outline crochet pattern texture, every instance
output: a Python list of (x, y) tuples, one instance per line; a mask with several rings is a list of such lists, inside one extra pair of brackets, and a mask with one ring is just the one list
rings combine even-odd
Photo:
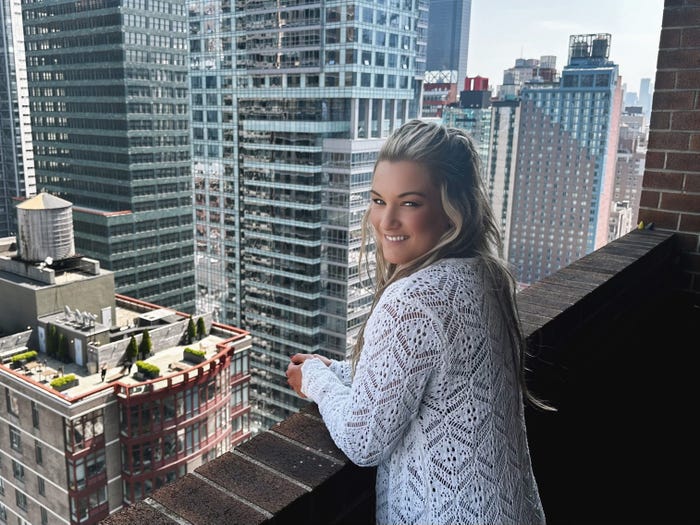
[(444, 259), (388, 286), (366, 325), (364, 347), (351, 385), (349, 363), (334, 362), (328, 368), (318, 359), (307, 359), (302, 366), (302, 392), (315, 401), (337, 446), (358, 466), (377, 465), (376, 493), (377, 497), (376, 522), (381, 525), (414, 524), (542, 524), (545, 520), (530, 462), (521, 396), (506, 326), (496, 300), (477, 259)]

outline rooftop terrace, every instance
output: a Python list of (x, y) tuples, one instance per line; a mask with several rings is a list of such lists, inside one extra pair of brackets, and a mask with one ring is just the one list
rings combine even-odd
[[(34, 383), (47, 387), (52, 379), (65, 375), (74, 374), (79, 381), (76, 385), (60, 392), (68, 398), (81, 397), (116, 382), (125, 388), (144, 384), (145, 378), (140, 376), (135, 365), (128, 368), (123, 365), (107, 367), (105, 381), (102, 381), (100, 370), (93, 373), (88, 372), (86, 367), (71, 363), (65, 363), (57, 359), (41, 354), (40, 360), (29, 362), (14, 371)], [(214, 335), (210, 334), (199, 341), (190, 345), (186, 344), (172, 346), (164, 349), (159, 349), (157, 353), (145, 359), (145, 362), (155, 365), (161, 370), (161, 377), (157, 380), (150, 383), (153, 389), (166, 388), (171, 384), (184, 380), (183, 372), (193, 369), (196, 364), (183, 358), (183, 350), (188, 347), (205, 352), (205, 359), (209, 360), (221, 350), (217, 346), (230, 338), (231, 334), (222, 334)], [(214, 365), (206, 364), (205, 369)]]

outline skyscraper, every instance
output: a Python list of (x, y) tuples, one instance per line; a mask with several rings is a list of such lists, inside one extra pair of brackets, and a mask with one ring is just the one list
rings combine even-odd
[(471, 0), (429, 0), (428, 42), (426, 68), (428, 71), (445, 70), (457, 70), (457, 83), (461, 82), (467, 75), (467, 66), (471, 9)]
[(519, 99), (510, 98), (491, 101), (492, 111), (488, 160), (484, 167), (484, 176), (489, 199), (496, 219), (500, 227), (501, 236), (503, 240), (503, 257), (508, 260), (512, 217), (514, 204), (514, 192), (520, 116), (520, 103)]
[(184, 311), (194, 312), (194, 275), (188, 91), (187, 80), (187, 18), (184, 0), (151, 1), (135, 0), (96, 0), (88, 2), (39, 0), (23, 2), (32, 124), (38, 186), (73, 202), (76, 248), (79, 253), (100, 260), (103, 266), (115, 272), (118, 292)]
[(16, 216), (13, 199), (33, 196), (36, 192), (36, 188), (29, 109), (29, 104), (21, 7), (18, 2), (11, 0), (0, 0), (0, 238), (16, 233)]
[(297, 352), (322, 352), (342, 359), (366, 314), (372, 297), (358, 274), (361, 218), (366, 207), (373, 164), (382, 141), (391, 131), (417, 113), (424, 62), (427, 4), (410, 0), (344, 2), (278, 3), (255, 0), (237, 0), (234, 7), (227, 1), (190, 2), (190, 63), (197, 260), (198, 306), (215, 311), (216, 318), (248, 328), (255, 339), (252, 357), (254, 414), (260, 427), (267, 427), (304, 405), (288, 387), (284, 373), (290, 356)]
[(532, 283), (601, 246), (607, 242), (609, 213), (612, 196), (621, 104), (621, 91), (617, 65), (608, 60), (611, 37), (608, 33), (570, 36), (568, 65), (562, 71), (561, 81), (534, 83), (527, 83), (520, 93), (522, 99), (514, 196), (515, 207), (512, 214), (509, 247), (509, 260), (515, 266), (518, 280), (524, 283)]
[(464, 81), (464, 90), (459, 93), (459, 103), (452, 104), (443, 110), (442, 120), (445, 125), (459, 128), (464, 130), (474, 139), (480, 155), (482, 166), (485, 166), (488, 160), (489, 148), (491, 140), (491, 125), (492, 119), (491, 100), (491, 92), (488, 88), (488, 79), (481, 77), (472, 78), (468, 77)]
[[(647, 145), (646, 137), (648, 132), (642, 107), (626, 107), (621, 117), (613, 194), (613, 203), (620, 203), (618, 209), (630, 214), (630, 223), (635, 224), (639, 209), (644, 171)], [(615, 222), (615, 228), (611, 226), (612, 240), (621, 234), (626, 234), (629, 230), (620, 226), (620, 222), (616, 216), (621, 213), (617, 212), (611, 218), (611, 222)]]
[(648, 122), (650, 119), (652, 106), (653, 88), (653, 84), (650, 78), (642, 78), (640, 81), (639, 100), (639, 104), (642, 106), (644, 114)]

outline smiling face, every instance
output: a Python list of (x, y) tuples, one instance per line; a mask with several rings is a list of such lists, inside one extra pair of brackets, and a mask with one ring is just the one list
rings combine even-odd
[(377, 242), (386, 261), (398, 265), (405, 264), (423, 255), (437, 244), (441, 237), (449, 228), (449, 220), (443, 209), (439, 190), (433, 183), (427, 169), (420, 164), (407, 161), (394, 162), (382, 161), (377, 164), (372, 183), (369, 219), (374, 229)]

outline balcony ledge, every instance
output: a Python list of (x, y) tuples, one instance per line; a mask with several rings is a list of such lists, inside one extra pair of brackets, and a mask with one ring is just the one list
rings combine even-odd
[[(533, 462), (549, 523), (595, 522), (604, 514), (609, 522), (661, 521), (669, 523), (690, 509), (690, 489), (673, 480), (667, 462), (678, 464), (685, 442), (675, 441), (679, 451), (669, 453), (671, 439), (657, 440), (663, 432), (648, 432), (647, 411), (658, 391), (650, 379), (664, 372), (657, 359), (648, 371), (646, 341), (655, 346), (659, 328), (647, 321), (637, 330), (640, 312), (653, 311), (660, 323), (677, 318), (679, 299), (672, 291), (677, 270), (678, 248), (673, 234), (637, 229), (528, 288), (518, 294), (520, 312), (532, 357), (528, 363), (534, 377), (533, 390), (559, 408), (554, 414), (527, 410), (528, 430)], [(158, 524), (350, 524), (374, 522), (374, 469), (356, 467), (335, 447), (314, 404), (305, 409), (136, 504), (122, 509), (100, 522), (106, 525), (142, 523)], [(662, 450), (663, 461), (650, 459), (624, 447), (635, 441), (649, 451)], [(682, 404), (675, 394), (686, 395), (686, 389), (664, 395), (661, 402)], [(655, 420), (667, 424), (671, 418), (654, 411)], [(685, 327), (685, 317), (670, 327), (677, 332)], [(671, 345), (688, 335), (680, 333), (668, 337)], [(663, 381), (663, 387), (673, 388), (675, 382)], [(658, 488), (661, 478), (669, 487)]]

